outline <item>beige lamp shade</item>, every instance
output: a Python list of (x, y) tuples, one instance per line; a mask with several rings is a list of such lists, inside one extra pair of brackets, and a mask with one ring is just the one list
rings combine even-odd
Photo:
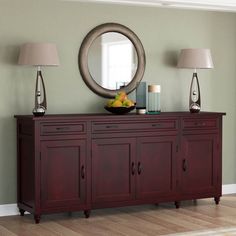
[(182, 49), (179, 58), (177, 67), (180, 68), (203, 69), (207, 69), (214, 68), (214, 67), (211, 55), (210, 49)]
[(20, 49), (20, 51), (18, 63), (20, 65), (42, 66), (58, 66), (59, 64), (59, 60), (56, 45), (51, 43), (27, 43), (23, 45), (22, 45)]

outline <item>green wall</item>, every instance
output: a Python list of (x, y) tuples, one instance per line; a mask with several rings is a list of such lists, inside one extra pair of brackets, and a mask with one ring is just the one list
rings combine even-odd
[(58, 47), (61, 65), (55, 68), (46, 68), (43, 72), (46, 85), (48, 102), (48, 114), (59, 113), (70, 113), (103, 112), (104, 100), (91, 92), (86, 86), (82, 80), (78, 70), (77, 59), (79, 47), (85, 35), (94, 27), (101, 23), (110, 22), (115, 22), (123, 24), (129, 27), (140, 37), (146, 51), (147, 63), (144, 79), (149, 83), (162, 84), (162, 111), (188, 110), (188, 103), (189, 89), (192, 71), (188, 70), (180, 70), (175, 68), (178, 54), (181, 48), (196, 47), (204, 47), (211, 48), (216, 69), (199, 71), (202, 100), (202, 110), (213, 111), (222, 111), (228, 113), (224, 119), (223, 148), (223, 184), (229, 184), (236, 183), (235, 143), (236, 131), (235, 123), (236, 117), (235, 95), (236, 83), (236, 15), (232, 13), (153, 8), (145, 7), (92, 4), (73, 2), (65, 2), (54, 0), (43, 1), (33, 0), (0, 0), (0, 7), (0, 204), (16, 203), (16, 127), (13, 114), (31, 114), (34, 100), (34, 89), (36, 72), (34, 68), (18, 66), (17, 61), (20, 44), (27, 42), (55, 42)]

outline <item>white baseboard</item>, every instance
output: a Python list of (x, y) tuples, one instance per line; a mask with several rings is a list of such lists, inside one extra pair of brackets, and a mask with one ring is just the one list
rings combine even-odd
[(222, 185), (222, 195), (232, 194), (236, 193), (236, 184), (229, 184), (225, 185)]
[(3, 216), (18, 215), (19, 213), (19, 211), (17, 207), (17, 204), (3, 204), (5, 205), (0, 205), (0, 217)]
[[(3, 204), (5, 205), (0, 205), (0, 217), (3, 216), (19, 215), (19, 211), (17, 207), (17, 204)], [(226, 184), (228, 185), (223, 185), (222, 188), (222, 195), (232, 194), (236, 193), (236, 184)]]

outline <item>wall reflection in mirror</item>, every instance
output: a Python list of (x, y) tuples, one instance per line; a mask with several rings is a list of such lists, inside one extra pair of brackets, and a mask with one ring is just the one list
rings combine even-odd
[(89, 72), (96, 82), (98, 84), (102, 87), (107, 89), (114, 90), (119, 89), (129, 84), (132, 80), (137, 70), (138, 60), (136, 51), (134, 46), (132, 42), (127, 37), (120, 33), (113, 32), (109, 32), (101, 35), (94, 40), (89, 50), (88, 55), (88, 64)]

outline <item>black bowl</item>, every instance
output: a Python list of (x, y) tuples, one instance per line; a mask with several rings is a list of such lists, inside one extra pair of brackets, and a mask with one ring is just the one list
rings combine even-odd
[(109, 107), (105, 106), (104, 108), (108, 111), (114, 114), (121, 115), (125, 114), (133, 110), (134, 110), (135, 106), (125, 107)]

